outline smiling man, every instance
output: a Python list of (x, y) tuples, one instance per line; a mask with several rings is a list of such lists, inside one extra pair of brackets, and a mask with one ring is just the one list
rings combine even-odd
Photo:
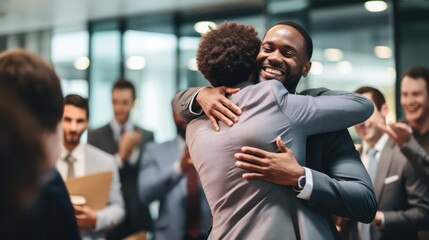
[(405, 116), (405, 122), (389, 123), (386, 127), (382, 128), (396, 144), (400, 147), (401, 151), (407, 158), (410, 161), (417, 166), (417, 171), (422, 174), (422, 175), (429, 184), (429, 97), (429, 69), (422, 67), (414, 67), (405, 72), (402, 78), (401, 87), (401, 103)]
[[(336, 132), (321, 134), (310, 136), (307, 140), (305, 175), (299, 178), (290, 173), (296, 172), (291, 166), (302, 168), (297, 161), (292, 153), (275, 153), (249, 147), (243, 147), (242, 152), (236, 155), (236, 166), (248, 170), (243, 176), (246, 180), (257, 179), (287, 186), (297, 186), (300, 179), (303, 193), (298, 196), (310, 207), (320, 214), (326, 224), (319, 224), (320, 228), (336, 233), (336, 229), (330, 214), (338, 215), (364, 222), (371, 222), (374, 217), (377, 208), (375, 198), (370, 179), (361, 161), (358, 153), (348, 132), (344, 129)], [(289, 21), (284, 21), (276, 24), (268, 30), (264, 37), (257, 59), (260, 81), (273, 79), (282, 82), (290, 93), (294, 93), (301, 77), (307, 75), (311, 67), (310, 61), (313, 47), (311, 38), (307, 31), (299, 24)], [(213, 88), (191, 89), (181, 92), (176, 95), (174, 107), (184, 120), (190, 121), (203, 111), (211, 121), (216, 130), (220, 130), (217, 119), (230, 126), (239, 120), (240, 109), (225, 97), (225, 93), (229, 94), (237, 92), (237, 89), (222, 87)], [(279, 149), (286, 149), (281, 144)], [(326, 235), (326, 239), (332, 238)], [(307, 180), (304, 184), (303, 178)]]

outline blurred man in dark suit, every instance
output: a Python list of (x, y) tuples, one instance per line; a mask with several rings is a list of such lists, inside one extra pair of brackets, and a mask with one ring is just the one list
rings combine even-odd
[(137, 181), (139, 168), (141, 164), (140, 162), (146, 143), (154, 140), (153, 132), (146, 130), (135, 125), (131, 122), (130, 115), (136, 96), (135, 89), (132, 83), (121, 77), (114, 85), (112, 89), (112, 102), (114, 113), (114, 119), (105, 126), (89, 131), (88, 138), (88, 143), (104, 151), (114, 155), (118, 164), (123, 196), (125, 201), (126, 215), (124, 222), (115, 228), (108, 234), (108, 238), (116, 239), (145, 230), (152, 230), (152, 220), (147, 206), (140, 203), (138, 196)]

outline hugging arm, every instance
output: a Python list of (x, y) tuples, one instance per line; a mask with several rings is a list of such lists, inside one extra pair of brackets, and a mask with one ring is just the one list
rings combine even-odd
[(373, 110), (373, 106), (372, 102), (362, 95), (343, 91), (334, 91), (323, 88), (315, 89), (311, 91), (314, 96), (288, 94), (283, 85), (276, 83), (271, 85), (273, 94), (276, 98), (279, 106), (285, 117), (293, 122), (294, 126), (300, 128), (306, 136), (325, 132), (336, 131), (347, 128), (364, 121), (372, 115)]
[(177, 93), (173, 99), (173, 110), (181, 117), (184, 122), (188, 122), (197, 117), (203, 112), (207, 115), (213, 126), (218, 131), (219, 129), (218, 120), (220, 120), (227, 125), (231, 126), (238, 121), (238, 117), (241, 113), (241, 110), (227, 98), (224, 96), (227, 94), (232, 94), (238, 92), (238, 88), (218, 87), (213, 88), (205, 87), (201, 88), (195, 87), (197, 88), (190, 88)]

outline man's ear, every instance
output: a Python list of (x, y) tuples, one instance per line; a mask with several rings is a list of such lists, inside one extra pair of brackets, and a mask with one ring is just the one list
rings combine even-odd
[(302, 76), (305, 77), (307, 76), (309, 71), (310, 71), (312, 63), (309, 61), (305, 64), (305, 65), (302, 72)]
[(388, 113), (388, 107), (386, 103), (384, 103), (381, 107), (380, 112), (385, 119)]

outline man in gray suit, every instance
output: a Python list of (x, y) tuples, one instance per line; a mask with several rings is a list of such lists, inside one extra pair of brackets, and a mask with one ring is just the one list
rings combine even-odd
[(121, 186), (119, 178), (118, 169), (112, 156), (105, 152), (88, 144), (80, 143), (81, 134), (87, 129), (89, 112), (87, 100), (77, 95), (73, 94), (64, 97), (64, 112), (62, 121), (63, 131), (63, 146), (61, 156), (57, 163), (57, 168), (63, 178), (66, 179), (73, 177), (78, 177), (94, 173), (110, 171), (113, 173), (109, 194), (109, 201), (106, 207), (99, 210), (95, 210), (86, 205), (80, 206), (74, 205), (75, 213), (78, 225), (83, 239), (104, 239), (106, 230), (119, 224), (125, 218), (125, 209), (121, 191)]
[(136, 97), (135, 89), (132, 83), (123, 78), (119, 78), (114, 84), (112, 90), (112, 103), (114, 114), (114, 119), (109, 123), (99, 128), (89, 131), (88, 136), (88, 142), (98, 148), (115, 156), (116, 161), (119, 168), (119, 172), (122, 185), (122, 191), (125, 203), (126, 211), (126, 218), (123, 223), (111, 230), (108, 234), (108, 239), (120, 239), (132, 234), (137, 234), (144, 235), (146, 231), (152, 230), (152, 218), (148, 209), (147, 205), (142, 205), (138, 198), (138, 190), (137, 185), (138, 173), (145, 146), (148, 142), (154, 141), (154, 133), (134, 125), (130, 120), (130, 116)]
[[(287, 186), (297, 186), (298, 179), (308, 179), (301, 192), (306, 192), (305, 197), (296, 196), (304, 200), (301, 203), (312, 208), (322, 216), (329, 226), (323, 225), (319, 227), (335, 234), (336, 230), (331, 214), (342, 216), (364, 222), (370, 222), (374, 217), (376, 210), (375, 196), (367, 173), (361, 161), (348, 132), (344, 129), (336, 132), (314, 135), (307, 138), (306, 167), (311, 173), (311, 179), (307, 176), (303, 178), (296, 176), (296, 170), (302, 168), (290, 152), (282, 153), (276, 153), (248, 147), (242, 148), (243, 153), (236, 155), (238, 167), (251, 171), (242, 175), (247, 179), (257, 179)], [(302, 76), (306, 76), (311, 68), (312, 42), (308, 33), (298, 24), (288, 21), (283, 21), (270, 28), (264, 38), (257, 59), (260, 80), (274, 79), (282, 82), (290, 93), (295, 93), (297, 84)], [(174, 107), (183, 119), (189, 121), (203, 111), (215, 126), (215, 129), (219, 129), (216, 118), (220, 120), (226, 125), (231, 126), (237, 121), (241, 110), (227, 99), (223, 94), (236, 92), (236, 89), (223, 87), (216, 88), (192, 89), (179, 93), (176, 97)], [(311, 190), (305, 191), (311, 186)], [(303, 91), (304, 95), (309, 93)]]
[[(177, 114), (173, 112), (173, 116), (177, 131), (177, 137), (173, 140), (162, 143), (152, 143), (148, 144), (143, 157), (143, 163), (139, 175), (139, 193), (143, 204), (148, 204), (156, 200), (160, 201), (159, 213), (158, 218), (155, 222), (153, 235), (155, 240), (176, 240), (205, 239), (210, 225), (211, 216), (210, 209), (200, 183), (196, 175), (191, 174), (196, 171), (193, 166), (185, 140), (186, 124), (182, 122)], [(192, 233), (189, 221), (190, 215), (189, 211), (195, 212), (199, 215), (195, 218), (198, 230), (192, 237)], [(196, 196), (197, 200), (193, 205), (189, 197), (194, 194), (189, 186), (193, 177), (198, 185)]]
[[(189, 124), (187, 131), (187, 141), (194, 164), (199, 174), (213, 214), (213, 229), (210, 235), (210, 239), (294, 239), (298, 238), (311, 239), (333, 239), (334, 235), (329, 229), (329, 225), (322, 215), (305, 206), (296, 197), (296, 192), (292, 189), (267, 182), (255, 181), (244, 181), (240, 178), (246, 171), (235, 168), (234, 155), (244, 145), (259, 147), (267, 151), (274, 151), (277, 136), (281, 136), (296, 155), (300, 165), (305, 165), (305, 143), (307, 135), (340, 129), (365, 120), (372, 112), (372, 105), (367, 99), (355, 94), (323, 90), (323, 96), (314, 97), (289, 94), (281, 83), (274, 81), (268, 81), (254, 85), (248, 80), (256, 64), (255, 60), (260, 44), (256, 31), (252, 27), (231, 23), (225, 23), (203, 35), (197, 54), (198, 68), (214, 87), (222, 85), (241, 88), (240, 92), (227, 97), (244, 110), (240, 121), (231, 128), (222, 128), (219, 132), (215, 132), (206, 116), (202, 116)], [(303, 183), (299, 181), (292, 185), (304, 195)], [(305, 169), (297, 166), (296, 177), (304, 176)], [(295, 50), (304, 46), (294, 45)]]
[(412, 163), (407, 160), (398, 147), (379, 127), (386, 124), (386, 117), (388, 113), (388, 109), (383, 94), (377, 89), (370, 87), (362, 87), (355, 91), (365, 96), (373, 101), (375, 108), (373, 115), (366, 121), (355, 126), (357, 132), (362, 141), (362, 145), (361, 158), (372, 179), (378, 204), (378, 210), (375, 218), (369, 226), (366, 224), (359, 224), (358, 231), (354, 232), (353, 236), (359, 235), (359, 239), (370, 239), (374, 240), (379, 239), (418, 239), (417, 235), (417, 231), (429, 227), (429, 186), (418, 173)]

